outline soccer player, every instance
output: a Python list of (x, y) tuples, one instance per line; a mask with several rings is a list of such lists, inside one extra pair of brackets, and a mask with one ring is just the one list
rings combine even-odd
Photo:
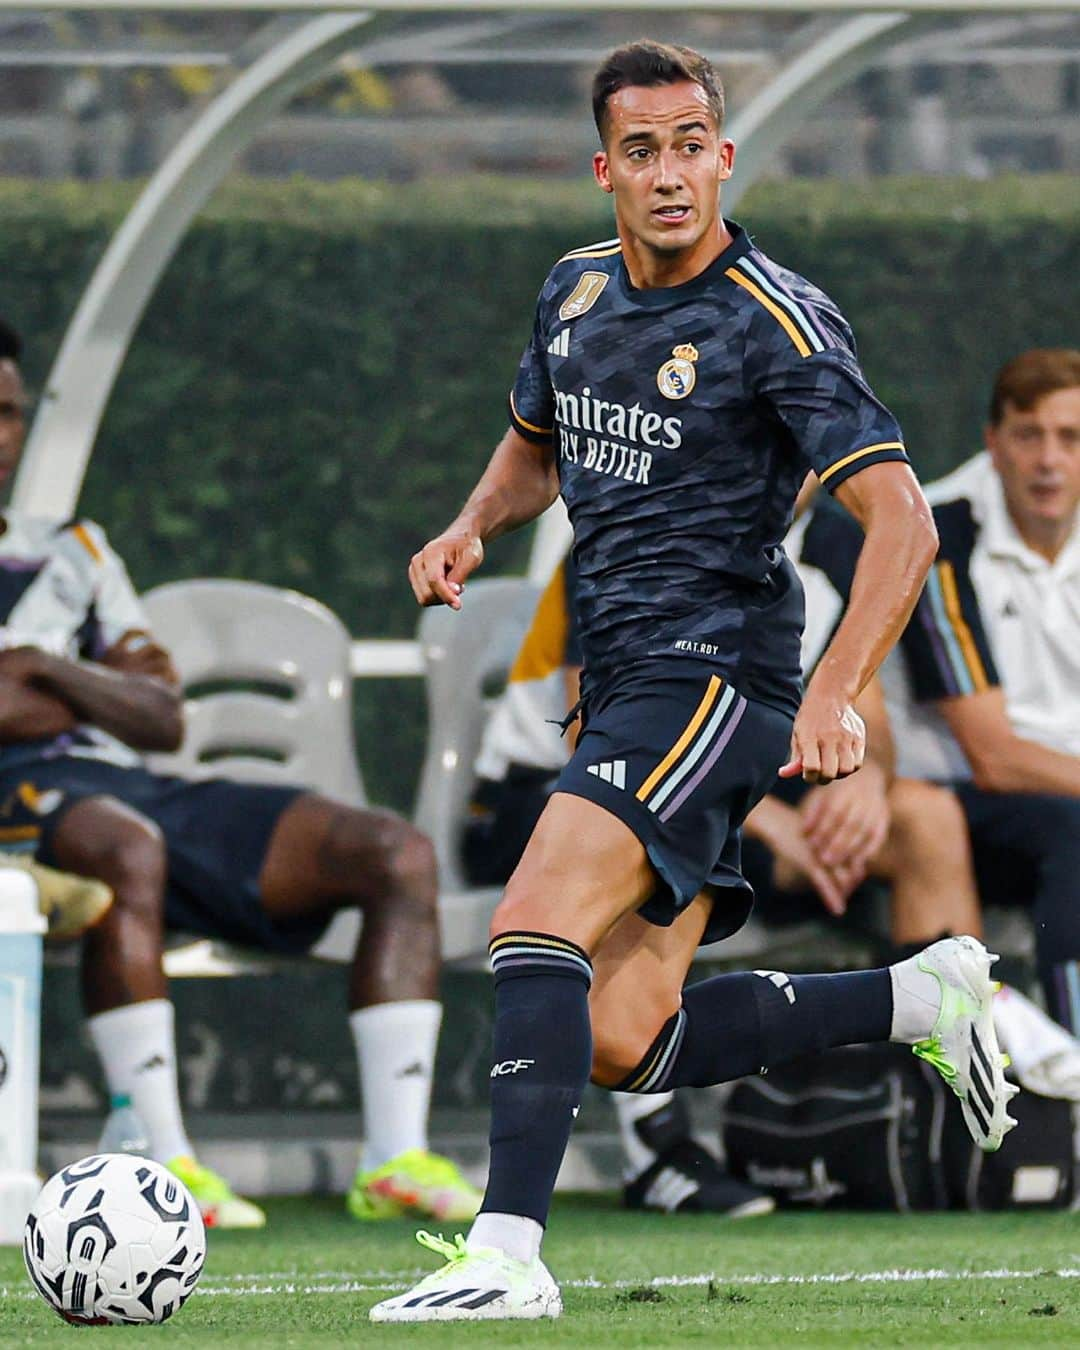
[[(617, 238), (569, 252), (549, 274), (510, 401), (511, 425), (458, 519), (411, 559), (410, 578), (418, 603), (462, 607), (465, 582), (482, 560), (486, 541), (541, 514), (561, 489), (573, 526), (584, 661), (582, 735), (491, 921), (495, 1014), (490, 1173), (483, 1205), (467, 1239), (420, 1238), (447, 1259), (442, 1269), (371, 1310), (376, 1322), (558, 1316), (562, 1297), (539, 1255), (552, 1190), (586, 1080), (636, 1093), (719, 1083), (831, 1045), (890, 1039), (914, 1045), (954, 1085), (975, 1138), (987, 1149), (1001, 1144), (1009, 1092), (992, 1026), (990, 956), (973, 938), (948, 939), (892, 968), (824, 976), (737, 972), (682, 988), (696, 946), (728, 936), (744, 922), (753, 896), (739, 874), (739, 823), (780, 772), (823, 783), (858, 770), (865, 736), (852, 704), (904, 626), (936, 550), (935, 531), (893, 419), (863, 381), (846, 321), (819, 289), (768, 259), (718, 207), (720, 185), (731, 175), (735, 146), (722, 135), (722, 92), (712, 67), (696, 52), (642, 41), (615, 51), (595, 75), (593, 105), (602, 145), (593, 162), (599, 186), (614, 196)], [(800, 700), (801, 591), (781, 545), (807, 466), (866, 529), (847, 611)]]
[(1080, 349), (1033, 349), (1015, 357), (998, 371), (993, 382), (984, 450), (928, 490), (940, 538), (939, 556), (901, 645), (917, 706), (898, 700), (909, 770), (951, 784), (970, 830), (979, 895), (987, 903), (1030, 904), (1034, 921), (1037, 964), (1048, 1010), (1075, 1035), (1080, 1033), (1080, 916), (1077, 912), (1077, 875), (1080, 868)]
[[(219, 1227), (261, 1227), (264, 1214), (196, 1160), (183, 1123), (177, 1087), (173, 1015), (161, 963), (163, 925), (285, 953), (303, 952), (318, 939), (336, 909), (358, 905), (365, 919), (349, 982), (349, 1021), (356, 1045), (364, 1110), (364, 1153), (347, 1202), (356, 1218), (384, 1218), (411, 1211), (443, 1219), (472, 1217), (480, 1198), (451, 1161), (427, 1151), (427, 1114), (440, 1017), (436, 871), (430, 842), (407, 823), (387, 811), (359, 810), (300, 789), (210, 779), (196, 783), (147, 771), (138, 752), (176, 749), (183, 734), (183, 698), (169, 654), (154, 641), (123, 564), (96, 523), (79, 519), (60, 523), (5, 510), (0, 520), (0, 847), (25, 849), (40, 861), (107, 883), (116, 899), (101, 908), (82, 945), (83, 992), (90, 1032), (113, 1100), (130, 1099), (149, 1136), (151, 1153), (185, 1181), (209, 1223)], [(17, 334), (0, 322), (0, 487), (14, 475), (24, 443), (25, 401)]]
[[(504, 885), (512, 873), (576, 743), (577, 720), (562, 731), (561, 724), (578, 699), (581, 663), (576, 617), (576, 573), (570, 557), (560, 562), (540, 598), (509, 673), (507, 688), (486, 725), (476, 768), (478, 778), (463, 836), (463, 860), (467, 878), (473, 885)], [(776, 1202), (767, 1193), (729, 1175), (712, 1153), (694, 1135), (685, 1101), (671, 1091), (656, 1094), (612, 1093), (624, 1161), (623, 1201), (627, 1207), (669, 1213), (715, 1213), (739, 1220), (772, 1213)]]

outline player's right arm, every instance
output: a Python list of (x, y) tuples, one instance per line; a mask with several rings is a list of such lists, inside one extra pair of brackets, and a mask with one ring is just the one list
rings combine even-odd
[[(146, 618), (121, 557), (112, 549), (103, 531), (91, 521), (80, 521), (62, 529), (56, 537), (56, 549), (66, 549), (83, 570), (89, 612), (80, 655), (67, 655), (29, 643), (0, 653), (0, 677), (20, 687), (11, 693), (12, 718), (23, 717), (17, 740), (56, 735), (82, 722), (96, 726), (139, 750), (175, 751), (183, 738), (183, 700), (177, 674), (168, 655), (147, 632)], [(0, 716), (0, 737), (6, 721)]]
[(538, 298), (531, 337), (523, 353), (509, 401), (510, 426), (493, 453), (486, 470), (456, 520), (414, 555), (409, 565), (409, 579), (420, 606), (444, 604), (458, 611), (465, 581), (483, 560), (485, 543), (540, 516), (554, 501), (559, 489), (554, 446), (555, 398), (548, 365), (545, 317), (554, 292), (554, 271)]
[(963, 501), (936, 508), (943, 546), (913, 617), (903, 635), (901, 645), (914, 695), (919, 701), (934, 703), (968, 760), (976, 787), (992, 792), (1039, 793), (1080, 797), (1080, 758), (1015, 734), (969, 566), (975, 531)]
[(992, 792), (1035, 793), (1080, 797), (1080, 758), (1017, 736), (1010, 725), (1003, 691), (998, 687), (967, 695), (944, 700), (937, 706), (968, 760), (976, 787)]
[(25, 661), (19, 648), (0, 653), (0, 744), (10, 744), (41, 739), (50, 739), (73, 729), (77, 720), (71, 708), (61, 699), (26, 682), (23, 672)]
[(498, 444), (481, 479), (458, 516), (448, 528), (412, 556), (408, 576), (418, 603), (424, 607), (441, 603), (460, 610), (464, 581), (482, 563), (485, 543), (539, 516), (553, 503), (559, 491), (552, 441), (531, 441), (511, 426)]

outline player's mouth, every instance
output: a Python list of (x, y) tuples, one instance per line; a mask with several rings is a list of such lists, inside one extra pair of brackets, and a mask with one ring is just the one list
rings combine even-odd
[(654, 220), (667, 227), (681, 225), (690, 219), (691, 209), (688, 205), (674, 205), (670, 204), (654, 209), (651, 214)]
[(1028, 489), (1030, 497), (1039, 505), (1055, 505), (1063, 493), (1063, 485), (1054, 483), (1031, 483)]

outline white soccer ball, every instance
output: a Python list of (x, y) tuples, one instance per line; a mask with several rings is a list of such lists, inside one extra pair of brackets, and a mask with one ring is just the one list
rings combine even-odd
[(84, 1324), (163, 1323), (188, 1299), (199, 1279), (206, 1253), (205, 1231), (199, 1208), (183, 1184), (161, 1165), (150, 1160), (123, 1154), (100, 1154), (87, 1157), (64, 1168), (46, 1183), (26, 1221), (23, 1249), (30, 1280), (49, 1306), (68, 1322)]

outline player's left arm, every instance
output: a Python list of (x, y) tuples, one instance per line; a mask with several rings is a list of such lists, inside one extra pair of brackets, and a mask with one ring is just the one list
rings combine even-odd
[(791, 757), (780, 773), (788, 777), (800, 772), (808, 782), (827, 782), (852, 773), (861, 766), (865, 753), (865, 728), (853, 705), (903, 631), (914, 608), (937, 549), (937, 535), (931, 511), (908, 464), (895, 460), (876, 463), (845, 479), (836, 490), (837, 497), (864, 529), (864, 541), (857, 560), (846, 613), (810, 679), (793, 731)]
[(124, 668), (124, 657), (117, 658), (110, 648), (102, 662), (68, 658), (41, 651), (37, 653), (37, 671), (31, 683), (64, 701), (81, 721), (101, 728), (139, 751), (177, 751), (183, 739), (183, 700), (175, 678), (163, 673), (150, 674)]
[(35, 667), (28, 682), (67, 704), (79, 721), (99, 727), (140, 751), (174, 751), (183, 740), (183, 704), (179, 678), (169, 655), (149, 634), (146, 618), (126, 568), (100, 528), (91, 521), (79, 521), (62, 541), (88, 570), (87, 582), (93, 597), (91, 635), (78, 658), (38, 650), (31, 655)]

